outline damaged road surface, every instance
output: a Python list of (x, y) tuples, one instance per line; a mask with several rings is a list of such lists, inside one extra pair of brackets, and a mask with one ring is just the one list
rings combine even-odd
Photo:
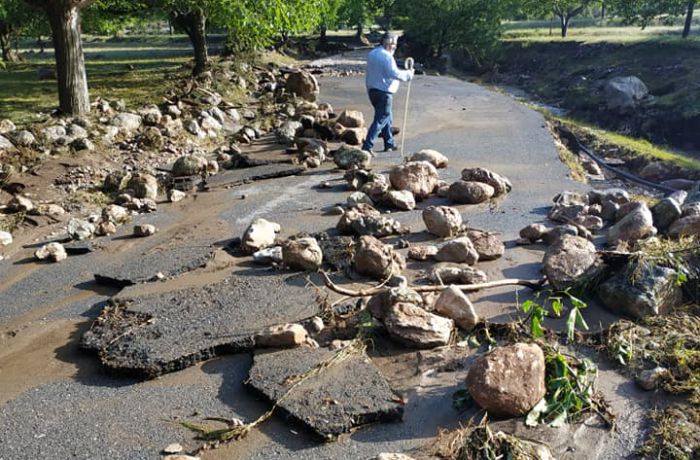
[(81, 341), (81, 347), (98, 353), (103, 365), (112, 372), (149, 378), (186, 368), (196, 363), (224, 353), (233, 353), (253, 349), (255, 334), (272, 325), (299, 321), (312, 316), (318, 311), (313, 291), (305, 288), (303, 277), (272, 275), (263, 272), (257, 276), (233, 276), (217, 283), (200, 288), (190, 288), (166, 293), (150, 294), (139, 297), (113, 299)]
[(338, 362), (330, 364), (321, 371), (305, 378), (306, 374), (321, 367), (333, 357), (334, 353), (325, 349), (297, 348), (299, 349), (256, 353), (247, 386), (261, 394), (290, 416), (303, 424), (324, 439), (332, 439), (358, 426), (370, 423), (400, 421), (403, 413), (402, 407), (377, 368), (363, 352), (354, 352)]

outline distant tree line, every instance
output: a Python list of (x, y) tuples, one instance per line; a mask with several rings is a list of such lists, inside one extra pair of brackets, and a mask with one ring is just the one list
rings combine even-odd
[(359, 38), (368, 24), (379, 24), (383, 29), (400, 28), (431, 55), (440, 56), (448, 50), (464, 51), (477, 60), (496, 44), (501, 32), (503, 20), (521, 17), (539, 18), (558, 17), (562, 36), (566, 36), (573, 18), (597, 10), (601, 16), (613, 13), (628, 22), (645, 27), (658, 17), (667, 18), (685, 16), (683, 38), (690, 34), (694, 10), (699, 0), (370, 0), (1, 0), (0, 5), (0, 38), (1, 64), (16, 60), (16, 43), (20, 37), (35, 37), (43, 50), (43, 36), (51, 36), (55, 55), (60, 110), (67, 114), (82, 114), (89, 111), (89, 97), (81, 35), (83, 30), (96, 33), (116, 33), (127, 26), (150, 20), (167, 19), (171, 25), (188, 36), (192, 44), (194, 63), (193, 74), (198, 75), (205, 71), (209, 62), (207, 35), (214, 27), (227, 33), (227, 51), (238, 52), (261, 48), (303, 33), (318, 32), (321, 41), (327, 40), (327, 31), (342, 26), (354, 28)]

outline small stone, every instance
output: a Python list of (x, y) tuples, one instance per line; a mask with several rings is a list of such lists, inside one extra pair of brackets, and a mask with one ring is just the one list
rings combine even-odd
[(181, 454), (175, 454), (173, 455), (167, 455), (162, 458), (162, 460), (201, 460), (201, 458), (197, 456), (193, 456)]
[(449, 241), (440, 247), (437, 254), (435, 255), (435, 259), (442, 262), (465, 263), (469, 265), (474, 265), (479, 259), (479, 255), (473, 245), (472, 241), (467, 237), (461, 237), (453, 240)]
[(422, 216), (424, 222), (429, 233), (441, 237), (451, 237), (458, 233), (462, 226), (462, 217), (458, 210), (454, 208), (446, 206), (429, 206), (423, 211)]
[(281, 231), (280, 225), (262, 218), (256, 218), (250, 225), (245, 232), (242, 238), (241, 247), (244, 252), (250, 254), (273, 245), (277, 234)]
[(412, 210), (416, 207), (416, 203), (415, 198), (411, 192), (407, 190), (400, 191), (398, 190), (390, 190), (385, 195), (385, 201), (392, 207), (404, 211), (408, 211)]
[(420, 261), (425, 261), (433, 258), (437, 254), (438, 250), (437, 246), (411, 246), (407, 254), (409, 259)]
[(382, 453), (370, 460), (415, 460), (411, 457), (407, 455), (399, 453)]
[(107, 220), (101, 220), (97, 225), (95, 231), (95, 235), (100, 236), (107, 236), (116, 233), (117, 229), (116, 225), (114, 222)]
[(67, 254), (65, 249), (63, 245), (59, 243), (50, 243), (43, 246), (35, 252), (35, 258), (39, 260), (49, 260), (53, 262), (61, 262), (67, 258)]
[(447, 157), (441, 153), (435, 150), (429, 149), (424, 149), (415, 153), (410, 156), (409, 161), (426, 161), (432, 164), (436, 168), (441, 169), (447, 167), (449, 161)]
[(347, 199), (347, 203), (352, 206), (362, 203), (372, 206), (373, 202), (367, 194), (357, 191), (359, 192), (353, 192)]
[(452, 202), (460, 204), (478, 204), (488, 200), (495, 195), (495, 189), (490, 185), (485, 183), (472, 181), (459, 181), (452, 184), (449, 188), (448, 193), (448, 197)]
[(13, 239), (12, 235), (8, 232), (4, 231), (0, 231), (0, 246), (8, 246), (13, 243)]
[(168, 191), (168, 196), (167, 194), (168, 199), (171, 203), (175, 203), (180, 201), (182, 200), (186, 197), (186, 193), (176, 189), (170, 189), (172, 190)]
[(361, 128), (365, 126), (364, 116), (363, 116), (362, 112), (353, 110), (344, 110), (340, 115), (337, 120), (338, 123), (347, 128)]
[(656, 389), (662, 381), (671, 375), (668, 369), (663, 367), (657, 367), (652, 369), (642, 371), (635, 379), (638, 385), (642, 388), (647, 391), (652, 391)]
[(165, 454), (176, 454), (180, 453), (185, 449), (178, 443), (172, 443), (165, 447), (162, 452)]
[(292, 269), (307, 271), (314, 271), (320, 268), (323, 260), (322, 251), (316, 239), (308, 237), (294, 240), (288, 240), (282, 245), (283, 261), (286, 266)]
[(28, 198), (18, 195), (10, 200), (8, 204), (8, 210), (15, 212), (29, 212), (33, 211), (35, 207), (32, 201)]
[(696, 215), (690, 215), (686, 217), (683, 217), (675, 221), (670, 227), (668, 231), (669, 236), (673, 237), (688, 236), (695, 236), (700, 235), (700, 214)]
[(430, 163), (423, 161), (410, 162), (400, 165), (394, 166), (391, 171), (389, 176), (392, 187), (397, 190), (406, 190), (412, 192), (416, 199), (420, 199), (427, 198), (436, 188), (439, 178), (436, 168)]
[(666, 230), (677, 220), (681, 217), (682, 213), (681, 204), (673, 198), (668, 197), (661, 200), (655, 205), (653, 206), (651, 210), (653, 218), (654, 226), (662, 232)]
[(139, 225), (135, 225), (133, 232), (134, 236), (139, 237), (146, 237), (154, 235), (157, 233), (157, 229), (154, 225), (148, 224), (141, 224)]
[(114, 222), (116, 224), (121, 224), (125, 223), (129, 221), (131, 217), (129, 211), (125, 208), (115, 204), (111, 204), (113, 205), (109, 205), (102, 210), (102, 219), (108, 221)]
[(447, 263), (441, 263), (433, 266), (427, 273), (427, 277), (431, 282), (441, 284), (478, 284), (487, 282), (488, 280), (486, 273), (473, 267), (467, 265)]
[(307, 327), (312, 333), (317, 334), (321, 332), (322, 332), (325, 327), (325, 325), (323, 319), (318, 316), (315, 316), (309, 320)]
[(552, 245), (556, 243), (563, 238), (567, 236), (579, 236), (579, 232), (577, 226), (566, 224), (568, 225), (559, 225), (547, 230), (547, 232), (543, 235), (543, 239), (546, 244)]
[(538, 223), (534, 223), (527, 226), (521, 229), (519, 233), (520, 237), (528, 240), (533, 243), (539, 240), (546, 234), (548, 230), (546, 226)]
[(72, 239), (81, 240), (88, 239), (92, 237), (95, 232), (95, 226), (91, 223), (85, 220), (79, 219), (71, 219), (68, 223), (66, 228), (67, 232)]
[(204, 157), (197, 155), (185, 155), (178, 158), (173, 165), (172, 170), (173, 177), (182, 177), (198, 175), (207, 170), (207, 161)]
[(475, 311), (473, 304), (464, 293), (453, 285), (452, 285), (443, 290), (433, 306), (434, 311), (439, 314), (455, 321), (458, 327), (468, 332), (472, 330), (478, 322), (479, 318)]
[(302, 325), (294, 323), (295, 324), (288, 324), (273, 326), (255, 337), (255, 345), (258, 347), (281, 348), (293, 348), (303, 345), (309, 338), (306, 330)]

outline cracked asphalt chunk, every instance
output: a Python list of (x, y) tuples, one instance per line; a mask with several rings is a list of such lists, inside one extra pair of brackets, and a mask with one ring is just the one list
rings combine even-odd
[(184, 246), (154, 250), (142, 255), (134, 255), (128, 261), (112, 265), (95, 274), (95, 278), (98, 283), (120, 287), (124, 287), (136, 284), (157, 280), (161, 278), (168, 278), (200, 268), (206, 265), (213, 255), (215, 248), (208, 246)]
[(220, 187), (241, 185), (249, 182), (268, 179), (297, 175), (302, 173), (307, 169), (303, 166), (284, 164), (273, 164), (275, 163), (247, 168), (229, 170), (208, 178), (208, 185), (211, 187)]
[(304, 278), (300, 276), (254, 274), (250, 276), (232, 276), (224, 280), (204, 287), (190, 288), (165, 293), (149, 294), (132, 298), (114, 298), (82, 338), (81, 347), (87, 350), (97, 352), (103, 365), (112, 372), (149, 378), (186, 368), (199, 362), (221, 354), (245, 351), (253, 348), (255, 334), (272, 325), (300, 321), (315, 315), (318, 309), (314, 291), (304, 287)]
[(391, 422), (400, 421), (403, 415), (403, 406), (396, 401), (396, 397), (386, 381), (372, 362), (364, 353), (357, 353), (320, 371), (302, 382), (283, 398), (294, 383), (294, 377), (303, 375), (316, 367), (332, 356), (333, 352), (326, 349), (299, 348), (288, 350), (256, 353), (247, 386), (261, 394), (290, 416), (299, 421), (324, 439), (330, 440), (359, 426), (375, 422)]

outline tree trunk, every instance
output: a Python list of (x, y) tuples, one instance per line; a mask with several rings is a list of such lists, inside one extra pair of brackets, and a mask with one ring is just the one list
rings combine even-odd
[(44, 54), (45, 52), (45, 43), (43, 40), (41, 35), (39, 35), (37, 41), (37, 43), (40, 48), (40, 54)]
[(81, 28), (80, 7), (68, 5), (64, 2), (56, 2), (48, 5), (47, 10), (51, 27), (55, 52), (56, 67), (59, 97), (59, 107), (62, 113), (73, 115), (82, 115), (89, 112), (90, 106), (85, 64), (81, 38)]
[(362, 23), (358, 23), (356, 26), (356, 37), (359, 39), (361, 39), (363, 34), (363, 25)]
[(696, 0), (690, 0), (688, 1), (686, 18), (684, 28), (682, 35), (683, 38), (687, 38), (690, 34), (693, 16)]
[(323, 44), (326, 44), (327, 42), (327, 25), (324, 24), (320, 26), (320, 31), (319, 42)]
[(2, 60), (6, 62), (10, 62), (12, 57), (10, 39), (9, 35), (7, 35), (0, 30), (0, 48), (2, 52)]
[(604, 21), (606, 16), (607, 9), (607, 5), (605, 1), (602, 2), (601, 11), (601, 20)]
[(193, 46), (195, 65), (193, 71), (193, 75), (198, 75), (202, 73), (206, 70), (209, 61), (207, 44), (206, 23), (207, 19), (202, 10), (193, 10), (185, 13), (175, 12), (172, 17), (172, 23), (184, 30), (190, 39)]
[(570, 17), (566, 15), (562, 15), (561, 17), (560, 15), (561, 29), (561, 37), (563, 38), (567, 37), (570, 19)]

